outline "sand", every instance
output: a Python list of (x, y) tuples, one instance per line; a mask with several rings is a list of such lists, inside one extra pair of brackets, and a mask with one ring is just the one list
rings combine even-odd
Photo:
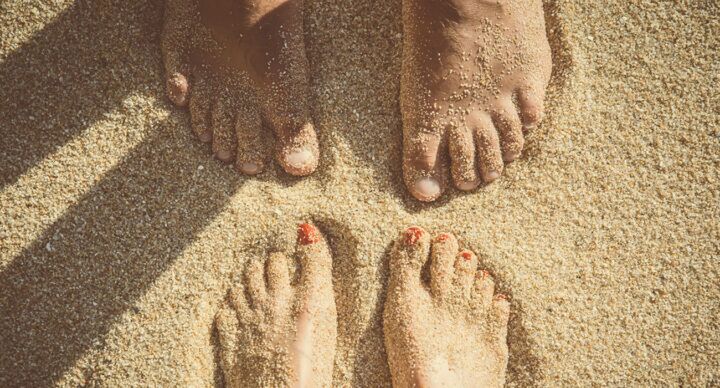
[(452, 190), (436, 204), (420, 204), (406, 193), (401, 176), (401, 126), (398, 102), (401, 37), (400, 1), (309, 0), (305, 29), (311, 67), (314, 115), (323, 151), (318, 172), (306, 179), (290, 178), (276, 166), (257, 177), (245, 178), (210, 157), (210, 149), (193, 138), (187, 114), (166, 100), (159, 46), (162, 2), (80, 1), (27, 2), (12, 0), (0, 5), (0, 386), (154, 385), (207, 386), (221, 383), (212, 322), (227, 290), (247, 260), (275, 249), (290, 251), (298, 221), (313, 220), (327, 236), (335, 256), (333, 272), (339, 321), (334, 383), (339, 386), (388, 386), (390, 379), (383, 345), (381, 316), (386, 287), (388, 250), (400, 229), (413, 223), (433, 232), (456, 232), (464, 247), (475, 250), (511, 301), (508, 386), (720, 385), (720, 104), (717, 89), (720, 66), (720, 8), (716, 2), (549, 1), (546, 5), (555, 63), (545, 123), (528, 139), (526, 153), (495, 183), (469, 195)]

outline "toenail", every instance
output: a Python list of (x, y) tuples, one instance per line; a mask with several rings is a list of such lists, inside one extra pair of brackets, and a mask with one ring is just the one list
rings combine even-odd
[(475, 189), (480, 184), (479, 180), (475, 180), (477, 181), (466, 182), (462, 182), (457, 185), (458, 189), (462, 190), (463, 191), (469, 191)]
[(490, 275), (488, 271), (484, 270), (480, 270), (477, 274), (477, 277), (481, 279), (486, 279)]
[(495, 170), (488, 172), (485, 176), (485, 181), (489, 183), (499, 178), (500, 177), (500, 173), (497, 171), (493, 171)]
[(298, 241), (303, 245), (307, 245), (319, 242), (322, 239), (317, 229), (312, 225), (307, 223), (299, 224), (298, 233)]
[(418, 227), (409, 227), (405, 232), (405, 243), (408, 245), (413, 245), (417, 243), (422, 236), (423, 234), (423, 230)]
[(503, 154), (503, 160), (506, 162), (510, 162), (514, 161), (518, 157), (520, 153), (518, 152), (512, 151), (508, 151)]
[(257, 174), (260, 170), (260, 165), (256, 163), (250, 162), (245, 162), (241, 164), (240, 168), (242, 172), (246, 174), (251, 175)]
[(436, 239), (436, 242), (444, 242), (450, 239), (450, 235), (446, 233), (445, 233), (438, 235)]
[(169, 97), (172, 102), (179, 106), (184, 106), (187, 101), (188, 83), (186, 77), (179, 73), (174, 73), (167, 81), (167, 88)]
[(535, 124), (531, 124), (523, 127), (524, 131), (530, 131), (536, 129), (537, 125)]
[(212, 132), (208, 131), (201, 133), (198, 137), (201, 142), (206, 143), (210, 142), (212, 139)]
[(496, 296), (495, 294), (494, 300), (509, 300), (509, 297), (504, 294), (497, 294)]
[(221, 150), (216, 153), (216, 158), (224, 162), (227, 162), (231, 160), (232, 156), (232, 152), (225, 150)]
[(472, 258), (472, 253), (471, 253), (468, 251), (464, 251), (460, 253), (460, 256), (466, 261), (470, 261)]
[(425, 199), (433, 199), (437, 197), (440, 193), (440, 187), (439, 183), (436, 179), (428, 177), (418, 179), (415, 184), (416, 191)]
[(313, 155), (310, 150), (304, 149), (297, 149), (288, 153), (285, 160), (286, 160), (287, 164), (292, 166), (296, 168), (301, 168), (306, 166), (312, 162)]

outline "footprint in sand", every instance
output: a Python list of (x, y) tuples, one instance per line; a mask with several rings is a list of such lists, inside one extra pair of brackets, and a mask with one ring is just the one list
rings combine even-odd
[(234, 162), (237, 170), (245, 174), (253, 175), (263, 171), (266, 152), (262, 139), (263, 122), (272, 129), (275, 136), (275, 159), (290, 175), (307, 176), (317, 168), (319, 148), (313, 123), (310, 117), (308, 63), (305, 51), (301, 2), (289, 1), (250, 1), (204, 0), (167, 0), (162, 45), (166, 74), (168, 96), (178, 106), (189, 106), (193, 131), (202, 142), (211, 142), (214, 155), (223, 162)]
[[(509, 351), (506, 341), (509, 304), (504, 295), (494, 295), (494, 282), (486, 271), (477, 271), (478, 260), (475, 254), (466, 250), (459, 251), (457, 239), (451, 234), (441, 234), (431, 243), (429, 235), (420, 228), (411, 227), (402, 234), (391, 253), (389, 288), (384, 310), (384, 335), (394, 387), (469, 386), (500, 387), (504, 384)], [(297, 254), (301, 267), (298, 283), (291, 282), (288, 257), (279, 253), (272, 254), (266, 261), (250, 261), (244, 281), (234, 286), (216, 318), (220, 344), (221, 364), (226, 384), (232, 387), (265, 386), (297, 386), (328, 387), (332, 385), (333, 365), (337, 335), (337, 317), (332, 282), (332, 257), (324, 238), (314, 226), (305, 223), (299, 227)], [(431, 260), (430, 282), (427, 286), (421, 279), (421, 270), (427, 259)]]

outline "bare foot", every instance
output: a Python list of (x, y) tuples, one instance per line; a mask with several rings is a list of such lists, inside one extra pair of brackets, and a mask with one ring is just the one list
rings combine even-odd
[[(394, 387), (500, 387), (504, 385), (508, 354), (506, 339), (509, 305), (504, 295), (494, 295), (494, 282), (486, 271), (477, 271), (478, 260), (475, 254), (466, 250), (458, 251), (458, 242), (452, 234), (441, 234), (431, 243), (429, 235), (420, 228), (412, 227), (404, 232), (395, 244), (391, 254), (389, 287), (384, 312), (384, 325), (385, 341)], [(427, 259), (431, 259), (429, 285), (421, 281), (421, 271)]]
[[(449, 164), (455, 186), (461, 190), (474, 190), (482, 181), (489, 183), (501, 176), (505, 162), (511, 162), (521, 154), (524, 141), (523, 130), (533, 129), (542, 118), (545, 89), (551, 74), (551, 53), (545, 30), (542, 0), (403, 0), (404, 41), (401, 101), (404, 125), (404, 179), (411, 194), (421, 201), (433, 201), (441, 195), (448, 183), (447, 171)], [(449, 148), (449, 162), (444, 151), (445, 147)]]
[(227, 162), (234, 161), (238, 170), (247, 174), (256, 174), (263, 170), (265, 153), (261, 139), (262, 124), (263, 120), (272, 128), (276, 139), (275, 158), (288, 173), (301, 176), (310, 174), (316, 169), (319, 157), (319, 149), (316, 135), (309, 111), (309, 82), (305, 50), (302, 14), (303, 4), (302, 0), (167, 0), (162, 46), (166, 72), (168, 97), (179, 106), (190, 105), (193, 130), (202, 142), (213, 142), (213, 152), (218, 159)]
[(299, 231), (297, 254), (301, 266), (298, 284), (292, 284), (289, 272), (289, 259), (282, 253), (271, 254), (267, 261), (251, 261), (245, 273), (244, 284), (238, 284), (231, 291), (226, 302), (216, 317), (220, 345), (221, 361), (226, 384), (231, 387), (291, 387), (331, 387), (337, 330), (337, 319), (332, 282), (332, 259), (326, 243), (318, 230), (312, 225), (302, 224)]

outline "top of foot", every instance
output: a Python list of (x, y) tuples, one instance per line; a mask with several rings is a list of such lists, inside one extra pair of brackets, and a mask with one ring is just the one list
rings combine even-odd
[(499, 1), (449, 0), (443, 1), (403, 0), (404, 29), (405, 33), (401, 99), (404, 128), (404, 175), (409, 191), (419, 200), (432, 201), (438, 198), (446, 188), (451, 176), (455, 186), (461, 190), (472, 190), (483, 182), (489, 183), (501, 176), (505, 162), (511, 162), (521, 155), (524, 143), (523, 132), (534, 128), (542, 118), (545, 92), (552, 66), (550, 48), (546, 36), (542, 0), (503, 0)]
[[(494, 281), (487, 271), (477, 271), (478, 259), (473, 252), (458, 249), (458, 242), (453, 235), (445, 233), (438, 236), (432, 241), (428, 233), (416, 226), (406, 230), (395, 243), (390, 259), (390, 280), (384, 311), (384, 324), (385, 340), (394, 387), (500, 387), (504, 385), (508, 354), (506, 339), (509, 304), (504, 296), (494, 294)], [(421, 271), (427, 260), (431, 260), (429, 285), (421, 279)]]

